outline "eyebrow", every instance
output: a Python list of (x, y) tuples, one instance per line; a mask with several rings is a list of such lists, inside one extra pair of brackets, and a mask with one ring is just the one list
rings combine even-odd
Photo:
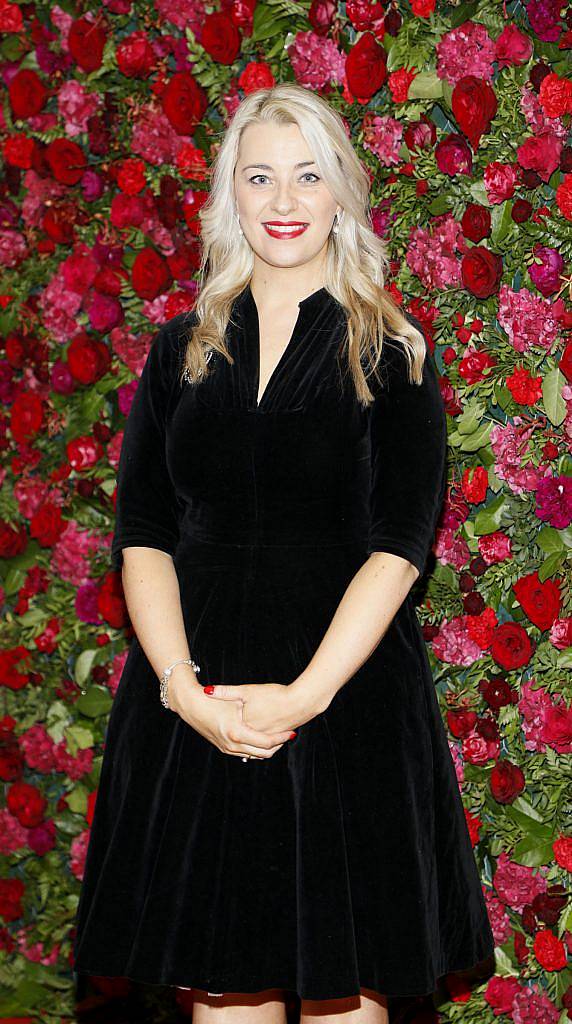
[[(242, 168), (242, 173), (243, 172), (249, 169), (254, 169), (256, 168), (266, 170), (273, 170), (272, 166), (270, 165), (259, 163), (261, 164), (257, 164), (247, 165)], [(315, 161), (304, 161), (296, 164), (295, 169), (313, 165), (315, 164)]]

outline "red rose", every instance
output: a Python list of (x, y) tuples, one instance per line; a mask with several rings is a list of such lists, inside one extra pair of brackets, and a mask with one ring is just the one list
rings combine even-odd
[(459, 738), (468, 736), (474, 727), (477, 721), (477, 712), (466, 710), (455, 711), (451, 710), (447, 712), (447, 718), (448, 726), (453, 736)]
[(490, 234), (491, 224), (491, 214), (486, 208), (476, 203), (469, 203), (466, 208), (461, 220), (461, 226), (465, 237), (475, 244), (479, 242)]
[(35, 141), (27, 137), (21, 133), (14, 133), (5, 140), (3, 148), (4, 157), (8, 165), (24, 170), (30, 169), (32, 165), (35, 147)]
[(92, 338), (83, 332), (72, 339), (67, 352), (67, 364), (74, 379), (84, 385), (90, 385), (101, 378), (109, 369), (111, 361), (109, 349), (101, 340)]
[(22, 777), (24, 767), (24, 758), (17, 738), (11, 730), (6, 728), (0, 728), (0, 779), (5, 782), (11, 782)]
[(499, 760), (493, 768), (490, 777), (490, 784), (491, 792), (495, 800), (500, 804), (510, 804), (515, 800), (518, 795), (524, 791), (526, 783), (524, 775), (520, 767), (507, 760)]
[(11, 814), (25, 827), (30, 828), (38, 825), (43, 819), (47, 801), (36, 787), (22, 781), (17, 781), (9, 787), (6, 799), (6, 805)]
[(560, 360), (558, 364), (558, 367), (565, 376), (569, 382), (572, 382), (572, 341), (568, 341), (564, 349)]
[(560, 970), (566, 967), (567, 959), (565, 947), (563, 943), (550, 929), (545, 929), (537, 932), (533, 944), (534, 954), (539, 964), (547, 971), (555, 971)]
[(507, 621), (496, 628), (490, 650), (493, 660), (504, 669), (508, 671), (514, 670), (527, 664), (531, 657), (533, 649), (532, 642), (525, 629), (518, 623)]
[(30, 678), (29, 674), (25, 669), (31, 658), (31, 652), (21, 645), (0, 652), (0, 684), (12, 690), (19, 690), (28, 685)]
[(98, 611), (104, 621), (114, 628), (119, 629), (125, 627), (129, 622), (129, 616), (123, 592), (121, 576), (121, 572), (108, 572), (100, 586), (97, 597), (97, 603)]
[(561, 836), (553, 842), (553, 849), (555, 857), (558, 864), (570, 873), (572, 873), (572, 837)]
[(0, 558), (10, 558), (15, 557), (24, 551), (27, 545), (27, 534), (24, 526), (17, 529), (12, 526), (3, 520), (0, 520)]
[(133, 288), (138, 296), (144, 299), (153, 300), (159, 295), (167, 291), (173, 281), (166, 261), (151, 247), (145, 247), (138, 254), (133, 264), (131, 275)]
[(127, 195), (136, 195), (142, 192), (146, 185), (145, 164), (142, 160), (135, 158), (127, 158), (117, 167), (116, 174), (116, 180), (119, 188)]
[(25, 119), (38, 114), (44, 107), (48, 94), (47, 89), (35, 71), (31, 69), (22, 69), (16, 73), (10, 82), (8, 89), (8, 95), (14, 118)]
[(549, 118), (553, 118), (560, 117), (567, 113), (572, 113), (572, 81), (566, 78), (561, 78), (555, 73), (549, 73), (543, 78), (539, 90), (539, 99), (544, 111)]
[(77, 472), (92, 468), (101, 458), (104, 451), (102, 445), (91, 436), (87, 435), (82, 435), (70, 441), (66, 444), (66, 451), (68, 460), (72, 468)]
[(227, 14), (221, 11), (215, 11), (206, 15), (202, 28), (200, 38), (200, 43), (209, 55), (218, 63), (229, 65), (233, 63), (240, 51), (241, 36), (235, 24)]
[(464, 285), (470, 293), (479, 298), (487, 298), (496, 292), (502, 277), (503, 267), (501, 257), (482, 246), (476, 246), (463, 256), (461, 263), (461, 277)]
[(60, 138), (48, 144), (44, 152), (44, 157), (54, 178), (59, 182), (66, 185), (76, 185), (83, 176), (86, 166), (86, 157), (80, 146), (68, 139)]
[(539, 581), (538, 572), (536, 571), (521, 579), (512, 587), (522, 608), (529, 620), (541, 630), (546, 630), (550, 628), (559, 615), (561, 603), (561, 594), (557, 583), (553, 579), (548, 579), (543, 582)]
[(62, 533), (67, 528), (67, 521), (62, 520), (62, 513), (61, 508), (45, 501), (32, 516), (30, 522), (30, 535), (37, 539), (41, 547), (52, 547), (58, 540)]
[(238, 84), (245, 94), (247, 95), (260, 89), (272, 87), (276, 82), (271, 70), (265, 62), (250, 61), (238, 77)]
[(62, 201), (56, 206), (50, 206), (45, 208), (41, 221), (42, 227), (48, 236), (57, 244), (68, 245), (73, 242), (75, 233), (78, 212), (76, 204), (70, 201)]
[(156, 58), (152, 47), (145, 32), (140, 29), (124, 38), (116, 49), (116, 58), (118, 67), (121, 73), (127, 77), (134, 78), (147, 78), (155, 65)]
[(14, 921), (21, 917), (23, 913), (21, 902), (25, 889), (23, 881), (19, 878), (2, 878), (0, 881), (0, 915), (6, 921)]
[(447, 137), (439, 142), (435, 148), (435, 157), (438, 168), (442, 173), (452, 176), (463, 173), (469, 176), (472, 172), (472, 155), (471, 150), (466, 140), (460, 133), (450, 133)]
[(457, 123), (472, 145), (473, 150), (477, 149), (481, 136), (490, 129), (490, 124), (497, 111), (498, 105), (495, 92), (488, 82), (473, 75), (467, 75), (459, 80), (453, 90), (451, 101), (452, 109)]
[(31, 441), (41, 429), (43, 422), (43, 405), (42, 400), (36, 392), (19, 393), (12, 404), (10, 416), (10, 429), (15, 440), (21, 444)]
[(557, 187), (555, 195), (556, 203), (558, 208), (567, 221), (572, 221), (572, 174), (568, 174), (564, 179)]
[(499, 69), (513, 65), (522, 65), (528, 62), (533, 52), (533, 45), (531, 39), (514, 24), (507, 24), (495, 42), (495, 56)]
[(368, 100), (382, 87), (387, 78), (387, 71), (386, 54), (384, 49), (370, 32), (365, 32), (351, 50), (346, 58), (345, 71), (349, 90), (357, 99)]
[(207, 109), (208, 99), (203, 89), (190, 73), (185, 71), (174, 74), (165, 88), (161, 96), (161, 102), (165, 114), (175, 131), (182, 135), (192, 134)]
[(88, 73), (98, 70), (102, 64), (104, 47), (106, 42), (106, 35), (100, 19), (96, 21), (83, 17), (73, 22), (69, 31), (67, 40), (70, 53), (78, 66)]

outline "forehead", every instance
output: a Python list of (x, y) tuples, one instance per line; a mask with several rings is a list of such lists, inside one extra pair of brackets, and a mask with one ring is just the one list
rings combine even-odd
[(269, 123), (250, 124), (243, 132), (240, 140), (237, 165), (239, 169), (250, 163), (255, 163), (260, 166), (265, 165), (267, 169), (282, 167), (290, 167), (298, 163), (313, 163), (313, 155), (297, 124), (285, 125)]

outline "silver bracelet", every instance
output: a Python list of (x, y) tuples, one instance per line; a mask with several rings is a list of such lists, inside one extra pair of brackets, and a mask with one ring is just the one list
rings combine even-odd
[(160, 700), (164, 707), (169, 710), (173, 710), (170, 706), (168, 700), (168, 682), (174, 668), (176, 666), (183, 663), (191, 665), (191, 666), (196, 673), (200, 672), (200, 667), (191, 659), (179, 659), (164, 669), (163, 673), (160, 680)]

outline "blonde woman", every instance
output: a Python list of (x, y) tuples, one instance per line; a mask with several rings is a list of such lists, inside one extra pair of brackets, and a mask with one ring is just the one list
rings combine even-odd
[(121, 573), (134, 635), (110, 716), (77, 920), (75, 970), (192, 989), (194, 1024), (285, 1024), (288, 995), (299, 995), (302, 1022), (380, 1024), (387, 1021), (388, 996), (433, 993), (440, 975), (475, 965), (493, 952), (493, 938), (411, 587), (425, 571), (446, 487), (446, 419), (433, 358), (418, 321), (404, 314), (383, 288), (388, 257), (369, 220), (369, 181), (338, 114), (320, 97), (291, 83), (252, 93), (240, 104), (221, 141), (202, 218), (203, 265), (197, 307), (165, 324), (155, 336), (127, 421), (120, 459), (112, 563)]

